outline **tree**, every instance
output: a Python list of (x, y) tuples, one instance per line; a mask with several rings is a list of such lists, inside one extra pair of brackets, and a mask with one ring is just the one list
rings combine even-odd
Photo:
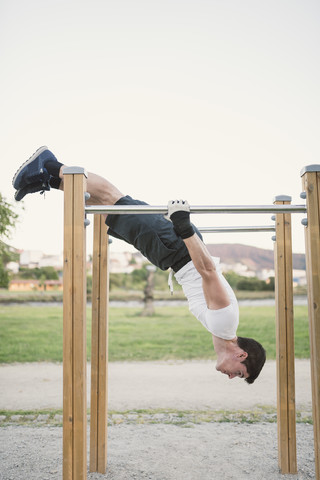
[(144, 316), (153, 316), (154, 314), (154, 306), (153, 302), (154, 298), (154, 274), (157, 268), (153, 265), (147, 265), (146, 268), (147, 273), (146, 284), (144, 290), (144, 308), (142, 314)]
[(6, 200), (0, 192), (0, 287), (8, 288), (9, 280), (9, 276), (6, 270), (6, 264), (14, 258), (14, 255), (9, 246), (5, 242), (4, 240), (9, 238), (11, 230), (15, 225), (18, 215), (14, 211), (12, 207)]
[(11, 228), (15, 226), (15, 223), (18, 217), (18, 216), (14, 211), (12, 207), (6, 200), (0, 192), (0, 235), (1, 239), (4, 237), (8, 239)]
[(58, 272), (52, 266), (49, 266), (45, 267), (38, 267), (30, 269), (25, 267), (20, 267), (18, 278), (26, 279), (49, 280), (58, 280), (59, 278)]

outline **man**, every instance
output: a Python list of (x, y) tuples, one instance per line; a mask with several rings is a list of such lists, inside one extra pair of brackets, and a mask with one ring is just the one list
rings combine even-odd
[[(163, 270), (172, 269), (188, 300), (190, 310), (194, 315), (211, 334), (217, 357), (216, 369), (230, 378), (238, 377), (243, 378), (250, 384), (257, 378), (265, 362), (266, 356), (261, 344), (250, 338), (237, 337), (236, 333), (239, 321), (239, 310), (237, 300), (230, 286), (221, 273), (218, 258), (211, 257), (202, 239), (200, 232), (190, 222), (190, 209), (187, 202), (177, 200), (168, 202), (168, 216), (170, 220), (159, 214), (106, 214), (106, 223), (109, 228), (108, 233), (133, 245), (152, 263)], [(13, 185), (16, 190), (15, 199), (20, 202), (29, 193), (48, 191), (52, 188), (63, 190), (63, 171), (65, 167), (46, 147), (41, 147), (19, 168), (13, 179)], [(90, 195), (89, 203), (93, 205), (146, 205), (146, 203), (124, 195), (107, 180), (93, 173), (88, 173), (87, 190)]]

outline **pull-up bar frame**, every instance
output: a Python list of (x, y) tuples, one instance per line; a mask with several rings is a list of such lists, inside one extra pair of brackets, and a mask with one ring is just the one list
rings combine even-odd
[(241, 226), (211, 227), (198, 227), (198, 230), (202, 233), (227, 233), (250, 232), (273, 232), (277, 231), (275, 225), (271, 225), (267, 226), (249, 226), (245, 227)]
[[(65, 224), (64, 315), (64, 374), (64, 413), (63, 480), (86, 480), (86, 417), (85, 400), (86, 396), (85, 309), (85, 214), (93, 213), (100, 218), (94, 223), (100, 226), (94, 229), (94, 236), (98, 230), (99, 240), (93, 243), (98, 246), (92, 257), (100, 264), (94, 268), (100, 278), (94, 282), (93, 300), (96, 318), (94, 322), (98, 338), (94, 340), (99, 346), (99, 354), (93, 354), (97, 360), (94, 366), (91, 402), (95, 410), (90, 413), (96, 417), (90, 421), (92, 426), (90, 452), (90, 470), (105, 473), (107, 453), (107, 338), (108, 308), (106, 285), (108, 277), (107, 266), (108, 250), (107, 230), (101, 214), (150, 213), (167, 214), (167, 207), (147, 206), (136, 207), (104, 206), (85, 206), (83, 200), (86, 189), (86, 172), (82, 169), (72, 167), (64, 169), (64, 175), (71, 177), (65, 184)], [(295, 473), (296, 466), (295, 435), (294, 366), (292, 317), (283, 315), (281, 323), (284, 327), (277, 327), (277, 362), (285, 362), (285, 366), (278, 368), (278, 399), (281, 403), (281, 409), (278, 402), (278, 420), (281, 424), (278, 428), (279, 450), (279, 465), (282, 473)], [(280, 196), (274, 205), (256, 206), (191, 206), (191, 213), (276, 213), (276, 227), (275, 256), (277, 260), (277, 312), (292, 311), (292, 276), (292, 263), (291, 242), (288, 238), (291, 213), (305, 213), (307, 209), (305, 205), (288, 205), (288, 199), (280, 200)], [(273, 226), (253, 227), (205, 227), (206, 232), (274, 231)], [(316, 422), (319, 417), (320, 406), (313, 386), (313, 400)], [(313, 266), (316, 261), (312, 255), (307, 256), (308, 278), (312, 277)], [(312, 357), (320, 348), (320, 340), (316, 339), (311, 352)], [(314, 366), (313, 382), (317, 382), (317, 373), (320, 369), (320, 364)], [(313, 287), (313, 302), (319, 298), (319, 292)], [(316, 252), (317, 244), (313, 241), (312, 250)], [(316, 457), (317, 479), (320, 480)], [(315, 232), (319, 241), (319, 231)], [(280, 385), (283, 391), (279, 395)]]
[[(306, 213), (306, 205), (284, 205), (261, 205), (247, 206), (249, 205), (237, 206), (228, 205), (224, 206), (190, 206), (190, 213), (195, 214), (206, 214), (210, 213), (221, 214), (250, 214), (254, 213), (257, 214), (280, 213)], [(118, 205), (87, 205), (85, 208), (85, 212), (89, 214), (159, 214), (167, 215), (168, 211), (167, 206), (135, 205), (128, 205), (124, 206)]]

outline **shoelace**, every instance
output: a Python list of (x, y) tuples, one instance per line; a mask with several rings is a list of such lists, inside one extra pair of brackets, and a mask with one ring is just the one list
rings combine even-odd
[(41, 192), (40, 190), (40, 195), (44, 195), (44, 200), (45, 198), (45, 191), (50, 190), (50, 184), (48, 180), (46, 183), (45, 181), (42, 185), (43, 189), (44, 188)]
[(46, 193), (47, 189), (49, 192), (50, 188), (50, 180), (52, 178), (50, 175), (50, 179), (45, 181), (44, 181), (42, 185), (43, 189), (42, 191), (41, 189), (40, 195), (43, 195), (44, 200), (46, 197)]

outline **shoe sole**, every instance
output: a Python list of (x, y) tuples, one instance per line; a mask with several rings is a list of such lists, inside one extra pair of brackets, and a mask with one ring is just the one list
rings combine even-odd
[(38, 156), (46, 150), (48, 150), (48, 147), (46, 146), (42, 146), (26, 161), (22, 164), (15, 174), (12, 181), (12, 185), (14, 186), (15, 181), (18, 176), (23, 169), (34, 160)]
[[(41, 194), (45, 192), (46, 191), (50, 191), (50, 187), (48, 184), (47, 188), (40, 183), (42, 182), (37, 182), (39, 183), (34, 184), (30, 184), (22, 189), (16, 190), (14, 197), (16, 201), (21, 201), (26, 195), (40, 192)], [(21, 198), (17, 198), (21, 196), (21, 192), (22, 192), (25, 191)], [(34, 185), (37, 187), (32, 189)], [(25, 190), (30, 190), (28, 191)]]

